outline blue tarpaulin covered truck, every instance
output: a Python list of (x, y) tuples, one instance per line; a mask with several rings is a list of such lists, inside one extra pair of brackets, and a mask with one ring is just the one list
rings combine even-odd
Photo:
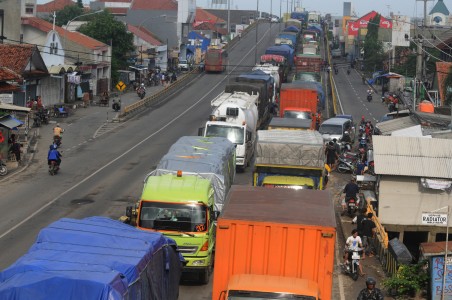
[(162, 234), (142, 231), (121, 222), (102, 217), (91, 217), (80, 220), (64, 218), (51, 224), (40, 231), (36, 241), (25, 255), (0, 273), (0, 300), (36, 300), (89, 299), (96, 300), (137, 299), (142, 300), (147, 299), (162, 300), (178, 298), (179, 282), (184, 261), (183, 257), (178, 253), (176, 243)]

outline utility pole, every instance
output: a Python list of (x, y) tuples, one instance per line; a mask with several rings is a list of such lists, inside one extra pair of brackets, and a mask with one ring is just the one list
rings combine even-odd
[(258, 33), (259, 17), (259, 0), (257, 0), (257, 5), (256, 12), (257, 14), (255, 20), (256, 24), (256, 28), (255, 45), (255, 64), (257, 64), (258, 60), (257, 58), (258, 54)]

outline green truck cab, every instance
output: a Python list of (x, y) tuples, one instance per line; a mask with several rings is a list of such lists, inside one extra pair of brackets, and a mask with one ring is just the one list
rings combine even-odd
[(145, 178), (143, 191), (140, 200), (134, 207), (129, 206), (126, 211), (126, 217), (122, 220), (144, 230), (158, 231), (175, 240), (179, 249), (187, 262), (183, 272), (195, 272), (199, 274), (199, 281), (205, 284), (208, 283), (213, 268), (216, 225), (216, 218), (220, 213), (229, 190), (233, 182), (235, 175), (236, 156), (235, 145), (226, 138), (216, 137), (184, 136), (171, 146), (168, 152), (159, 162), (156, 169), (149, 173)]
[(255, 161), (253, 173), (253, 186), (259, 186), (281, 188), (306, 189), (322, 190), (324, 187), (324, 178), (326, 174), (325, 167), (325, 156), (322, 136), (317, 131), (309, 130), (290, 130), (276, 129), (274, 130), (259, 130), (257, 136), (257, 141), (255, 155)]

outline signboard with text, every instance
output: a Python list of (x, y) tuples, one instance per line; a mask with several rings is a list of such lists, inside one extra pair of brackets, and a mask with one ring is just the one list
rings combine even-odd
[(447, 213), (422, 213), (422, 224), (425, 225), (442, 225), (446, 226), (448, 223), (448, 218)]
[[(430, 266), (429, 267), (430, 271), (431, 285), (431, 298), (429, 299), (436, 300), (442, 300), (443, 273), (444, 275), (444, 256), (432, 256), (429, 261)], [(452, 266), (447, 263), (447, 273), (445, 287), (446, 287), (444, 292), (445, 298), (443, 299), (452, 299)]]

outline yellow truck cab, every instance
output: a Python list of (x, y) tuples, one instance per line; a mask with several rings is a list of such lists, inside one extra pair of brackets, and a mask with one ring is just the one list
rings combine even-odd
[(220, 137), (212, 137), (184, 136), (171, 146), (167, 154), (162, 157), (156, 168), (146, 176), (142, 195), (139, 202), (134, 207), (127, 207), (126, 214), (130, 223), (144, 230), (151, 230), (158, 231), (174, 239), (187, 263), (183, 272), (195, 272), (199, 274), (199, 281), (206, 284), (212, 271), (213, 261), (213, 250), (215, 246), (215, 224), (216, 216), (220, 214), (226, 197), (235, 177), (236, 164), (235, 145), (226, 138)]
[(215, 215), (213, 211), (214, 199), (214, 190), (209, 180), (193, 176), (184, 176), (182, 172), (176, 175), (170, 174), (158, 176), (149, 176), (145, 182), (143, 192), (137, 210), (136, 226), (141, 229), (146, 230), (158, 231), (175, 240), (181, 253), (187, 262), (184, 271), (194, 272), (198, 273), (201, 282), (207, 282), (213, 266), (213, 250), (215, 235), (215, 228), (214, 223)]
[(275, 188), (282, 188), (303, 189), (315, 189), (315, 183), (313, 179), (305, 177), (282, 176), (266, 176), (262, 182), (262, 186), (266, 187)]

